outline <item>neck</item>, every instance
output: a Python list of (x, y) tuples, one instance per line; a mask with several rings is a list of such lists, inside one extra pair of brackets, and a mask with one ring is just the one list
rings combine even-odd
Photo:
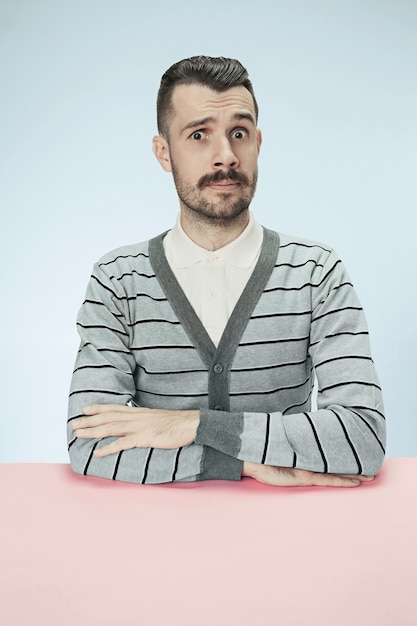
[(184, 231), (191, 240), (198, 245), (206, 250), (213, 251), (220, 249), (235, 240), (245, 229), (249, 222), (249, 211), (248, 209), (233, 219), (227, 220), (218, 220), (202, 219), (186, 207), (181, 204), (181, 225)]

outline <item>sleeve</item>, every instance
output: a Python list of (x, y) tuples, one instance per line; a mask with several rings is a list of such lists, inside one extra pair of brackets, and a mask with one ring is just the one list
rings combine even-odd
[(311, 290), (312, 311), (310, 330), (309, 354), (318, 382), (317, 410), (287, 413), (278, 411), (260, 413), (249, 412), (231, 413), (226, 421), (220, 411), (203, 410), (195, 442), (212, 447), (239, 459), (276, 466), (291, 467), (326, 473), (375, 475), (381, 467), (385, 452), (385, 421), (381, 389), (371, 355), (367, 325), (363, 310), (341, 261), (332, 251), (321, 268), (317, 267)]
[[(118, 404), (127, 404), (133, 400), (136, 391), (135, 372), (137, 363), (134, 355), (130, 349), (132, 337), (132, 328), (129, 324), (128, 298), (121, 285), (100, 266), (96, 263), (87, 289), (86, 298), (77, 317), (77, 326), (81, 341), (77, 356), (70, 389), (67, 429), (68, 450), (72, 468), (76, 473), (136, 483), (157, 483), (191, 481), (220, 478), (238, 481), (241, 477), (243, 462), (216, 450), (210, 451), (210, 463), (205, 464), (206, 448), (193, 442), (179, 449), (135, 448), (101, 458), (94, 457), (93, 452), (102, 439), (79, 439), (74, 436), (71, 421), (83, 415), (83, 407), (95, 403)], [(107, 437), (106, 443), (113, 441), (115, 437)], [(214, 456), (218, 461), (213, 464)]]

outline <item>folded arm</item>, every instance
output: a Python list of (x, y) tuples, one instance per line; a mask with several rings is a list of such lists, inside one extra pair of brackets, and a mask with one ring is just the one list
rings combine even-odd
[[(181, 427), (177, 418), (172, 432), (180, 430), (187, 434), (185, 439), (174, 442), (167, 446), (152, 438), (141, 414), (141, 429), (147, 431), (140, 447), (120, 438), (120, 433), (116, 432), (113, 422), (119, 422), (119, 428), (124, 420), (113, 414), (123, 411), (141, 411), (136, 407), (126, 406), (133, 403), (136, 393), (135, 373), (138, 365), (131, 350), (133, 327), (130, 317), (129, 300), (120, 283), (96, 263), (87, 290), (86, 298), (78, 315), (77, 325), (81, 340), (71, 384), (67, 428), (68, 449), (72, 468), (76, 473), (136, 483), (158, 483), (221, 478), (238, 481), (241, 477), (243, 462), (213, 449), (208, 450), (194, 442), (196, 423), (193, 432)], [(77, 432), (81, 420), (100, 414), (111, 418), (104, 429), (93, 431), (98, 425), (85, 422), (84, 437)], [(153, 417), (153, 428), (157, 423), (155, 411), (146, 414)], [(104, 448), (110, 445), (114, 446), (109, 455)], [(98, 407), (91, 412), (84, 410), (88, 406)], [(108, 410), (112, 405), (116, 405), (116, 411)], [(195, 423), (198, 411), (193, 411)]]
[(376, 475), (381, 466), (385, 452), (385, 421), (381, 390), (371, 355), (367, 325), (363, 310), (342, 264), (332, 252), (321, 269), (313, 274), (311, 327), (309, 345), (309, 354), (318, 382), (317, 411), (305, 410), (293, 405), (283, 411), (244, 411), (228, 414), (227, 420), (221, 411), (202, 410), (196, 441), (202, 445), (208, 445), (236, 458), (255, 463), (299, 469), (328, 474)]

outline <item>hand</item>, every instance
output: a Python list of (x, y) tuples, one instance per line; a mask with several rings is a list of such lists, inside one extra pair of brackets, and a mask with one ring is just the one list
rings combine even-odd
[(331, 474), (327, 474), (305, 470), (283, 467), (278, 467), (265, 465), (244, 461), (242, 476), (248, 476), (264, 484), (275, 486), (319, 486), (342, 487), (354, 487), (358, 486), (363, 482), (368, 482), (373, 480), (375, 476), (369, 476), (342, 474), (341, 475)]
[(199, 420), (199, 410), (175, 411), (112, 404), (96, 404), (84, 408), (85, 417), (73, 421), (72, 426), (78, 438), (102, 438), (115, 436), (119, 438), (111, 443), (95, 450), (94, 456), (100, 457), (136, 447), (150, 447), (170, 449), (177, 448), (190, 444), (195, 438)]

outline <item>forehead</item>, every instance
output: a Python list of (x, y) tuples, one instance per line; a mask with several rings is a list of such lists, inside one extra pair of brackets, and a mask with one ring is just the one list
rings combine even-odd
[(216, 119), (222, 117), (232, 117), (236, 113), (250, 113), (254, 119), (256, 118), (254, 102), (251, 93), (243, 86), (239, 86), (233, 87), (225, 91), (218, 92), (205, 86), (193, 84), (194, 85), (179, 85), (174, 89), (172, 97), (172, 102), (174, 113), (172, 124), (176, 126), (186, 124), (195, 119), (196, 120), (208, 117), (212, 117)]

